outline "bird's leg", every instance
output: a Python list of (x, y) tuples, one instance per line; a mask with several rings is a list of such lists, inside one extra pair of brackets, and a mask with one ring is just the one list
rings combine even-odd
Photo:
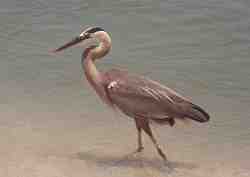
[(154, 144), (155, 148), (156, 146), (157, 151), (161, 157), (162, 157), (164, 161), (168, 161), (167, 160), (166, 156), (159, 146), (156, 140), (153, 135), (152, 133), (151, 135), (149, 135), (151, 139)]
[(136, 118), (134, 118), (137, 130), (137, 140), (138, 146), (136, 150), (131, 153), (128, 154), (121, 160), (119, 162), (125, 159), (127, 159), (131, 157), (131, 155), (133, 156), (137, 156), (138, 153), (143, 151), (144, 148), (142, 144), (142, 135), (141, 137), (142, 128), (140, 122), (141, 121)]
[(158, 154), (162, 157), (164, 161), (167, 161), (166, 155), (165, 155), (159, 146), (154, 136), (153, 135), (151, 128), (150, 128), (148, 120), (142, 119), (141, 121), (143, 125), (142, 127), (143, 129), (148, 135), (152, 141), (154, 145), (157, 150)]
[(142, 144), (141, 129), (142, 131), (139, 121), (135, 118), (136, 127), (137, 129), (138, 147), (136, 151), (137, 152), (141, 152), (144, 148)]

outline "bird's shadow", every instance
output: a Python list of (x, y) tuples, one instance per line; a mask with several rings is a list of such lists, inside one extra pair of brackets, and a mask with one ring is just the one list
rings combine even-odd
[(101, 153), (83, 152), (79, 152), (75, 154), (75, 158), (77, 158), (81, 160), (85, 160), (88, 163), (96, 164), (96, 165), (104, 167), (120, 167), (141, 168), (152, 168), (158, 171), (166, 172), (170, 173), (174, 171), (176, 169), (182, 169), (191, 170), (199, 167), (197, 165), (191, 162), (187, 162), (169, 161), (165, 163), (161, 159), (157, 158), (150, 158), (143, 156), (143, 153), (137, 153), (133, 152), (128, 154), (119, 156), (100, 154)]

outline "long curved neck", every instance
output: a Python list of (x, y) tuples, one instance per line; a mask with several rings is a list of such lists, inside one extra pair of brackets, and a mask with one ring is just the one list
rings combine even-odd
[(91, 47), (85, 50), (82, 56), (83, 57), (82, 60), (83, 68), (87, 79), (91, 85), (95, 90), (100, 97), (106, 101), (106, 94), (104, 89), (102, 85), (102, 76), (101, 74), (96, 67), (95, 63), (94, 62), (96, 59), (104, 57), (109, 51), (111, 47), (111, 42), (110, 38), (107, 33), (103, 33), (102, 35), (98, 36), (98, 38), (100, 41), (100, 42), (99, 46), (95, 47)]
[(96, 67), (94, 61), (91, 56), (89, 51), (86, 57), (83, 53), (82, 59), (83, 69), (85, 73), (85, 75), (87, 79), (90, 84), (95, 90), (97, 93), (98, 94), (102, 97), (100, 94), (102, 90), (101, 86), (102, 86), (101, 80), (102, 82), (101, 74)]

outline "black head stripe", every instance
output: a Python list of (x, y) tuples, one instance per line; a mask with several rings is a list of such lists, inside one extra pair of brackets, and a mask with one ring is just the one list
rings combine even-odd
[(90, 33), (94, 33), (99, 31), (103, 31), (105, 30), (100, 27), (94, 27), (90, 29), (86, 32)]

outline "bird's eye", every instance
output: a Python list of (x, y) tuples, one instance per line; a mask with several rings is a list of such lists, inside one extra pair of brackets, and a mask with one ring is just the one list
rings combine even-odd
[(86, 32), (80, 34), (80, 38), (89, 38), (90, 37), (90, 33)]

